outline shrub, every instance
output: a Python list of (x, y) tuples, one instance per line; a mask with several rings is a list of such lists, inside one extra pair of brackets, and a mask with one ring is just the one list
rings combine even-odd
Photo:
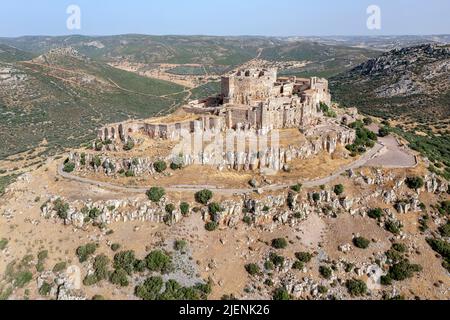
[(258, 265), (253, 263), (249, 264), (248, 263), (245, 267), (246, 271), (252, 276), (260, 275), (261, 271)]
[(39, 294), (42, 296), (48, 296), (50, 294), (52, 287), (50, 283), (44, 282), (39, 289)]
[(424, 180), (420, 177), (408, 177), (405, 182), (408, 187), (413, 190), (417, 190), (423, 187), (424, 185)]
[(120, 244), (115, 243), (111, 245), (111, 250), (115, 252), (119, 250), (121, 246)]
[(59, 198), (55, 200), (53, 204), (54, 206), (55, 211), (56, 211), (58, 216), (62, 219), (64, 219), (64, 220), (68, 218), (68, 214), (69, 208), (70, 210), (69, 204), (65, 203), (62, 199)]
[(165, 195), (165, 191), (163, 188), (157, 187), (152, 187), (152, 188), (148, 190), (146, 194), (149, 200), (153, 202), (158, 203)]
[(295, 254), (296, 258), (300, 261), (304, 263), (308, 263), (310, 262), (312, 258), (312, 254), (311, 254), (307, 252), (299, 252)]
[(304, 263), (300, 261), (295, 261), (293, 264), (292, 268), (295, 270), (300, 270), (300, 271), (304, 269)]
[(153, 165), (156, 172), (160, 173), (164, 172), (167, 168), (167, 164), (163, 161), (158, 161), (153, 164), (155, 165)]
[(361, 280), (353, 279), (349, 279), (351, 280), (347, 280), (346, 285), (348, 292), (353, 296), (361, 296), (366, 294), (367, 290), (367, 285)]
[(94, 295), (92, 298), (93, 301), (101, 301), (106, 300), (104, 296), (100, 295)]
[(329, 267), (325, 266), (320, 266), (319, 268), (319, 272), (323, 278), (328, 279), (330, 279), (332, 275), (332, 271)]
[(318, 292), (321, 294), (326, 294), (328, 292), (328, 288), (322, 285), (319, 285), (318, 288)]
[(273, 300), (278, 301), (289, 300), (293, 299), (292, 298), (288, 291), (284, 288), (279, 288), (275, 290), (273, 294)]
[(209, 190), (205, 190), (207, 189), (200, 191), (195, 194), (195, 198), (197, 202), (203, 204), (203, 205), (207, 205), (209, 201), (213, 198), (213, 193)]
[(406, 245), (398, 243), (394, 243), (392, 246), (392, 248), (396, 251), (400, 253), (404, 253), (408, 250), (407, 249)]
[(174, 248), (177, 252), (178, 251), (184, 252), (187, 247), (188, 244), (187, 241), (183, 240), (176, 240), (174, 244)]
[(367, 117), (363, 119), (363, 122), (365, 126), (370, 126), (373, 122), (372, 118)]
[(126, 151), (131, 151), (135, 146), (135, 144), (133, 140), (129, 139), (125, 145), (124, 145), (123, 149)]
[(393, 283), (393, 282), (392, 278), (388, 275), (384, 276), (381, 276), (380, 281), (381, 285), (388, 286), (392, 285)]
[(147, 264), (145, 260), (142, 260), (136, 259), (134, 265), (134, 271), (140, 273), (142, 273), (146, 271), (147, 269)]
[(210, 222), (209, 222), (205, 224), (205, 228), (206, 230), (211, 232), (216, 230), (218, 228), (219, 224), (217, 222), (213, 221), (212, 221)]
[(114, 257), (114, 261), (113, 266), (117, 271), (117, 269), (121, 269), (127, 272), (128, 275), (132, 275), (132, 274), (134, 270), (134, 265), (136, 260), (134, 251), (130, 250), (128, 251), (124, 251), (117, 253)]
[(391, 131), (391, 129), (386, 126), (384, 126), (379, 129), (379, 134), (378, 132), (379, 137), (385, 137), (389, 135)]
[(188, 203), (184, 202), (183, 201), (180, 205), (180, 210), (183, 216), (187, 216), (189, 213), (190, 207)]
[(312, 196), (313, 200), (316, 202), (320, 201), (320, 194), (318, 193), (314, 193)]
[(175, 209), (175, 205), (171, 204), (167, 204), (165, 207), (165, 209), (166, 213), (171, 214), (175, 211), (176, 207)]
[(65, 262), (60, 262), (54, 265), (56, 266), (53, 267), (53, 271), (54, 273), (58, 273), (63, 271), (66, 270), (67, 266), (67, 263)]
[(273, 262), (269, 260), (265, 262), (264, 265), (265, 270), (270, 271), (274, 270), (275, 266)]
[(8, 243), (8, 240), (6, 238), (2, 238), (0, 241), (0, 250), (4, 250), (6, 247)]
[(367, 249), (369, 247), (370, 243), (371, 242), (367, 239), (362, 237), (357, 237), (353, 239), (353, 244), (358, 248), (363, 249)]
[(208, 207), (210, 215), (213, 216), (214, 216), (218, 213), (222, 212), (223, 210), (223, 208), (218, 203), (214, 202), (212, 203), (210, 203)]
[(69, 162), (64, 165), (63, 171), (67, 173), (72, 173), (75, 169), (75, 164), (73, 162)]
[(19, 288), (23, 288), (24, 287), (32, 280), (33, 276), (31, 272), (24, 270), (25, 271), (20, 271), (15, 275), (14, 282), (15, 286)]
[(184, 166), (180, 163), (178, 163), (172, 162), (170, 166), (171, 170), (181, 170), (183, 167)]
[(78, 256), (80, 264), (81, 263), (86, 262), (89, 257), (90, 256), (96, 252), (97, 246), (95, 243), (90, 243), (86, 245), (78, 247), (76, 251), (76, 255)]
[(136, 296), (144, 300), (150, 301), (155, 300), (157, 300), (160, 294), (164, 284), (163, 279), (160, 277), (153, 277), (146, 279), (144, 283), (140, 286), (135, 287), (135, 292)]
[(129, 285), (128, 274), (125, 270), (121, 269), (117, 269), (119, 270), (116, 270), (111, 274), (110, 281), (113, 284), (118, 285), (116, 286), (126, 287)]
[(271, 253), (269, 256), (270, 262), (272, 262), (274, 266), (279, 267), (283, 266), (285, 261), (285, 258), (282, 256), (278, 255), (275, 253)]
[(396, 235), (400, 234), (401, 230), (403, 227), (403, 226), (400, 221), (396, 221), (390, 220), (386, 222), (385, 225), (386, 230), (390, 232), (395, 235)]
[(391, 279), (398, 281), (402, 281), (413, 277), (415, 272), (420, 272), (422, 269), (422, 267), (418, 265), (414, 264), (410, 264), (408, 260), (404, 260), (398, 263), (397, 263), (390, 267), (388, 274)]
[(95, 269), (94, 273), (98, 281), (104, 280), (108, 278), (109, 276), (108, 266), (110, 262), (109, 258), (105, 255), (101, 254), (103, 255), (98, 255), (95, 259), (93, 265), (94, 271)]
[(285, 249), (288, 245), (288, 243), (286, 239), (282, 238), (277, 238), (272, 240), (272, 247), (276, 249)]
[(444, 259), (443, 265), (450, 273), (450, 243), (447, 242), (439, 239), (433, 239), (429, 238), (428, 240), (427, 238), (427, 242), (434, 251), (441, 255)]
[(292, 186), (291, 185), (291, 190), (296, 192), (300, 192), (302, 188), (302, 184), (297, 184)]
[(344, 189), (345, 190), (343, 185), (341, 184), (337, 185), (334, 188), (334, 193), (338, 196), (339, 196), (344, 193)]
[(383, 217), (383, 212), (381, 208), (374, 208), (376, 209), (372, 209), (368, 212), (368, 216), (373, 219), (381, 219), (382, 215)]
[(166, 272), (171, 268), (171, 257), (164, 253), (164, 252), (160, 250), (156, 250), (151, 252), (150, 252), (145, 259), (145, 260), (147, 264), (147, 268), (151, 271), (157, 272), (156, 271), (165, 273)]
[(439, 228), (439, 230), (440, 234), (444, 237), (450, 237), (450, 222), (447, 222), (447, 223)]
[(252, 223), (253, 222), (251, 217), (249, 216), (244, 216), (243, 221), (245, 223), (250, 226)]

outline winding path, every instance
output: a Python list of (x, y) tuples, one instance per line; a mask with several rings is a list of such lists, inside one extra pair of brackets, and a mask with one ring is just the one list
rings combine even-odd
[[(373, 148), (366, 153), (359, 159), (341, 168), (329, 176), (320, 179), (305, 181), (302, 183), (304, 187), (309, 188), (325, 185), (333, 181), (349, 170), (354, 170), (364, 166), (371, 160), (377, 157), (382, 149), (384, 148), (384, 145), (377, 143), (374, 148)], [(116, 185), (111, 183), (96, 181), (91, 179), (79, 177), (63, 171), (63, 165), (58, 166), (58, 175), (65, 179), (84, 184), (87, 184), (103, 188), (111, 189), (117, 191), (131, 193), (144, 193), (152, 186), (144, 187), (128, 187)], [(241, 194), (252, 193), (256, 190), (250, 188), (242, 189), (230, 189), (207, 185), (172, 185), (174, 186), (165, 187), (166, 191), (173, 192), (196, 192), (204, 189), (208, 189), (219, 194)], [(276, 191), (288, 188), (293, 184), (289, 183), (287, 184), (279, 184), (262, 187), (258, 189), (263, 192)]]

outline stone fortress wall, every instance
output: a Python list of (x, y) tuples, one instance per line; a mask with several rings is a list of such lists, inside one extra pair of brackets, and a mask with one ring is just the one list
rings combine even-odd
[[(222, 167), (227, 166), (234, 169), (243, 167), (250, 170), (267, 168), (278, 170), (294, 158), (306, 158), (317, 154), (323, 150), (333, 154), (339, 145), (351, 144), (355, 139), (355, 132), (351, 129), (326, 119), (320, 108), (321, 102), (331, 106), (331, 96), (328, 89), (328, 80), (314, 77), (309, 79), (290, 77), (277, 77), (277, 69), (252, 69), (238, 71), (232, 75), (222, 78), (222, 91), (218, 96), (192, 101), (182, 109), (190, 116), (181, 120), (165, 120), (151, 119), (139, 121), (132, 121), (110, 125), (99, 130), (97, 137), (103, 141), (110, 140), (126, 143), (134, 133), (140, 132), (152, 139), (159, 139), (177, 141), (187, 133), (213, 132), (217, 133), (229, 131), (249, 133), (259, 136), (268, 135), (272, 130), (300, 129), (308, 140), (301, 145), (280, 146), (276, 149), (261, 150), (256, 154), (224, 154)], [(213, 158), (217, 159), (217, 155), (204, 152), (184, 155), (185, 165), (196, 164), (210, 165), (209, 159)], [(258, 153), (262, 155), (263, 159), (259, 159)], [(244, 159), (243, 162), (236, 159)]]

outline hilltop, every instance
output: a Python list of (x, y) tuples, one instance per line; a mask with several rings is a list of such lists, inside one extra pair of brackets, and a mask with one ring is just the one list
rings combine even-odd
[(448, 118), (450, 114), (450, 84), (449, 80), (450, 56), (450, 47), (445, 45), (428, 44), (417, 46), (392, 50), (378, 57), (367, 61), (358, 66), (331, 79), (331, 86), (336, 99), (346, 105), (358, 105), (365, 113), (383, 117), (410, 118), (424, 122)]

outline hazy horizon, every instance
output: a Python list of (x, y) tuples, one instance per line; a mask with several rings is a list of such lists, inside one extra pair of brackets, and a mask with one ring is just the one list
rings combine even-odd
[[(170, 35), (188, 36), (193, 35), (216, 36), (302, 37), (373, 36), (414, 36), (445, 35), (450, 34), (450, 19), (446, 16), (450, 9), (450, 3), (438, 0), (395, 0), (363, 0), (359, 1), (349, 0), (336, 1), (328, 0), (307, 1), (303, 0), (280, 0), (275, 2), (267, 0), (218, 0), (214, 1), (202, 0), (192, 0), (188, 1), (174, 0), (156, 1), (130, 0), (125, 3), (119, 0), (99, 0), (95, 1), (79, 0), (66, 0), (58, 1), (44, 0), (36, 1), (16, 0), (3, 2), (0, 14), (0, 37), (41, 36), (66, 36), (71, 35), (104, 36), (131, 34), (153, 35), (157, 36)], [(81, 10), (81, 29), (68, 30), (66, 22), (69, 16), (66, 9), (71, 5), (77, 5)], [(368, 29), (367, 24), (368, 15), (367, 8), (372, 5), (377, 5), (381, 10), (381, 29)]]

